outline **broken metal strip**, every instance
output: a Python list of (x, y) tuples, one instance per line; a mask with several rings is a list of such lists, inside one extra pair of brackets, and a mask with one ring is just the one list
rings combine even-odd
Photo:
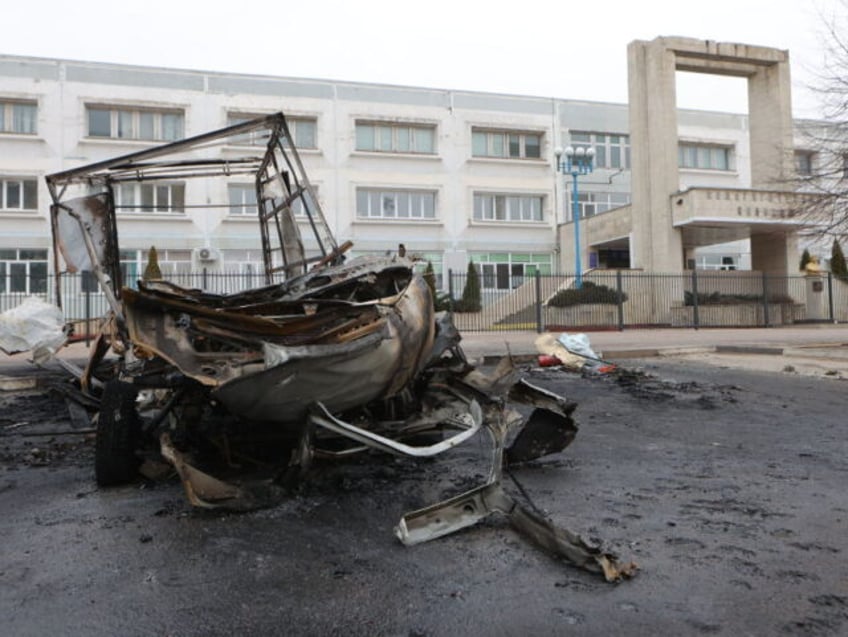
[(541, 548), (570, 562), (587, 571), (603, 574), (607, 581), (614, 582), (634, 576), (638, 566), (634, 563), (620, 563), (615, 555), (601, 551), (598, 547), (589, 545), (578, 535), (556, 526), (549, 520), (520, 505), (502, 489), (500, 483), (495, 481), (474, 489), (437, 504), (404, 515), (395, 529), (395, 534), (404, 545), (410, 546), (441, 537), (476, 524), (495, 513), (505, 514), (513, 528)]
[(421, 447), (404, 444), (342, 421), (331, 414), (324, 405), (318, 402), (308, 418), (310, 423), (318, 426), (366, 445), (389, 453), (414, 457), (431, 457), (447, 451), (475, 435), (483, 423), (483, 416), (481, 408), (476, 401), (472, 401), (467, 413), (458, 415), (452, 424), (465, 426), (466, 428), (450, 438), (428, 446)]
[(163, 433), (160, 437), (160, 451), (162, 456), (173, 465), (180, 477), (186, 492), (187, 497), (192, 505), (203, 508), (217, 508), (229, 502), (237, 502), (245, 498), (245, 493), (237, 487), (219, 480), (191, 466), (173, 445), (168, 433)]
[(491, 514), (492, 510), (486, 502), (487, 496), (501, 490), (497, 481), (476, 488), (439, 503), (405, 514), (395, 528), (395, 534), (404, 545), (411, 546), (438, 538), (478, 523)]

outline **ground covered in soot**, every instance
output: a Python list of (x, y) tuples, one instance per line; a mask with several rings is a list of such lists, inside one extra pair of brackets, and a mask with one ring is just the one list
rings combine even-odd
[(0, 633), (12, 635), (76, 634), (81, 635), (524, 635), (599, 634), (622, 635), (840, 635), (848, 632), (848, 399), (842, 381), (723, 369), (664, 359), (629, 362), (627, 372), (592, 379), (552, 369), (528, 370), (530, 380), (578, 401), (579, 437), (564, 453), (513, 471), (518, 483), (555, 522), (604, 544), (642, 567), (636, 578), (614, 586), (536, 551), (499, 520), (423, 545), (406, 549), (393, 537), (392, 528), (404, 512), (477, 485), (487, 473), (484, 437), (438, 460), (419, 462), (376, 455), (340, 465), (326, 466), (298, 494), (275, 507), (244, 514), (214, 514), (191, 511), (175, 481), (97, 490), (91, 473), (92, 442), (86, 434), (52, 435), (72, 427), (64, 401), (39, 391), (0, 394), (0, 537)]

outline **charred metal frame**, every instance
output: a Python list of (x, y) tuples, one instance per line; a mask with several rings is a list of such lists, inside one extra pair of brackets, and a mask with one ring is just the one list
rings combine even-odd
[[(309, 266), (319, 262), (330, 265), (338, 263), (346, 247), (337, 245), (306, 174), (283, 113), (278, 113), (211, 132), (47, 176), (46, 181), (52, 198), (51, 223), (55, 245), (59, 245), (58, 217), (62, 211), (75, 219), (88, 249), (92, 270), (109, 298), (113, 311), (120, 315), (119, 305), (121, 278), (117, 251), (118, 239), (113, 187), (122, 183), (166, 181), (180, 179), (250, 175), (254, 177), (266, 284), (272, 284), (307, 272)], [(72, 208), (65, 196), (70, 185), (79, 185), (99, 190), (83, 199), (106, 194), (107, 245), (103, 247), (110, 262), (104, 265), (93, 242), (91, 221)], [(195, 158), (173, 159), (175, 155), (194, 152), (222, 145), (241, 135), (263, 130), (268, 132), (268, 142), (261, 155), (249, 155), (233, 159), (212, 158), (202, 159)], [(308, 259), (292, 206), (300, 201), (318, 248), (319, 255)], [(58, 251), (54, 251), (54, 272), (61, 273)], [(60, 283), (56, 277), (56, 296), (61, 307)], [(76, 264), (70, 263), (67, 271), (76, 271)]]

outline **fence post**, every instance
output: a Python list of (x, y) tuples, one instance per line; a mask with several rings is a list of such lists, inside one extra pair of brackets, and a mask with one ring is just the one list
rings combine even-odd
[[(85, 296), (85, 327), (86, 333), (85, 342), (87, 349), (90, 345), (91, 319), (91, 283), (89, 280), (86, 285)], [(83, 276), (85, 277), (87, 273), (83, 271)]]
[(763, 304), (763, 310), (764, 326), (769, 328), (769, 322), (768, 295), (767, 278), (767, 274), (764, 270), (762, 273), (762, 282)]
[(542, 307), (541, 302), (541, 275), (538, 267), (535, 271), (535, 303), (536, 325), (536, 329), (537, 333), (542, 333), (543, 329)]
[(697, 269), (692, 269), (692, 286), (693, 308), (693, 328), (698, 329), (700, 324), (699, 319), (698, 293), (697, 278)]
[(449, 267), (448, 272), (448, 282), (449, 304), (449, 310), (452, 314), (454, 310), (454, 296), (453, 275), (453, 271)]
[(828, 271), (828, 292), (829, 314), (829, 318), (831, 322), (836, 323), (834, 312), (833, 292), (832, 279), (832, 272)]
[(204, 267), (201, 274), (202, 286), (203, 291), (208, 291), (208, 271), (206, 267)]
[(618, 327), (619, 331), (623, 331), (624, 327), (623, 298), (623, 291), (622, 272), (619, 268), (616, 272), (617, 299), (618, 311)]

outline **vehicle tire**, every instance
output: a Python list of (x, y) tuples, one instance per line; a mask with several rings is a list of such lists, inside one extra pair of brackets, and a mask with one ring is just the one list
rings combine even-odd
[(137, 474), (139, 460), (135, 452), (140, 435), (140, 424), (135, 404), (138, 389), (130, 384), (114, 380), (105, 385), (102, 397), (96, 433), (95, 456), (95, 475), (97, 484), (101, 486), (110, 486), (122, 484), (132, 481)]

